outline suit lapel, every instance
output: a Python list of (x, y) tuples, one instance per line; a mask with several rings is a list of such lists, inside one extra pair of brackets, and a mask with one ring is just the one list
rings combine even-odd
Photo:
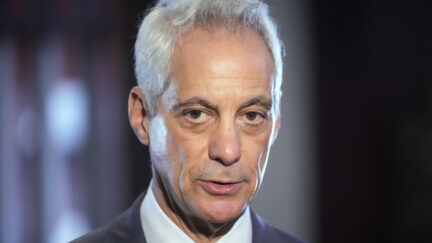
[(256, 215), (252, 209), (251, 208), (250, 212), (252, 223), (253, 234), (252, 237), (252, 243), (255, 243), (266, 242), (266, 236), (264, 233), (266, 225), (262, 219), (257, 215)]

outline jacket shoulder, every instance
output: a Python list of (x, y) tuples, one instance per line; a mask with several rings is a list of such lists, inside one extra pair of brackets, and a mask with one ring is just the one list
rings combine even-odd
[(296, 237), (277, 228), (273, 226), (269, 225), (267, 225), (266, 228), (266, 233), (265, 233), (268, 237), (269, 242), (275, 242), (294, 243), (306, 243), (306, 242)]
[(308, 243), (294, 236), (275, 227), (269, 224), (258, 215), (251, 210), (251, 216), (253, 228), (253, 243), (269, 242), (276, 243)]

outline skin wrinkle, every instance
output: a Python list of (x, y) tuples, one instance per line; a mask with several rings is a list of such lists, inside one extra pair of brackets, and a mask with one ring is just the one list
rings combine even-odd
[[(140, 28), (135, 46), (136, 68), (136, 73), (138, 82), (142, 88), (148, 80), (157, 80), (165, 84), (170, 71), (169, 67), (171, 55), (178, 38), (193, 28), (198, 28), (203, 29), (211, 34), (217, 32), (220, 27), (225, 27), (229, 35), (234, 35), (241, 36), (241, 32), (245, 29), (254, 29), (265, 42), (267, 50), (271, 53), (276, 69), (275, 73), (277, 84), (275, 85), (277, 90), (275, 94), (280, 93), (280, 89), (282, 73), (282, 65), (281, 56), (284, 52), (277, 34), (277, 29), (274, 22), (268, 15), (268, 5), (261, 3), (252, 3), (249, 1), (233, 1), (227, 5), (221, 4), (216, 1), (169, 1), (170, 3), (165, 7), (161, 4), (154, 8), (144, 20)], [(153, 91), (158, 91), (151, 98), (147, 96), (153, 114), (157, 110), (156, 101), (157, 98), (162, 92), (158, 86), (155, 90), (146, 89), (145, 93), (153, 93)], [(280, 99), (275, 99), (278, 103)]]
[[(170, 186), (163, 183), (160, 174), (153, 168), (153, 172), (155, 176), (155, 182), (152, 188), (156, 196), (163, 197), (169, 200), (167, 203), (173, 213), (165, 212), (172, 219), (176, 222), (181, 229), (188, 229), (196, 234), (213, 235), (214, 241), (220, 236), (226, 234), (235, 222), (235, 220), (226, 223), (220, 224), (209, 223), (193, 214), (184, 214), (189, 211), (180, 207), (175, 197), (170, 196), (167, 191), (174, 190)], [(187, 218), (190, 220), (183, 220)], [(204, 240), (199, 242), (205, 242)], [(237, 218), (241, 216), (240, 214)], [(178, 182), (181, 184), (181, 181)], [(179, 177), (182, 178), (182, 176)]]
[[(274, 70), (272, 57), (263, 41), (257, 33), (244, 28), (241, 34), (228, 35), (225, 29), (221, 27), (211, 32), (194, 28), (180, 37), (173, 54), (168, 86), (159, 98), (157, 115), (151, 118), (149, 129), (150, 150), (154, 180), (152, 189), (161, 208), (175, 224), (195, 241), (202, 242), (214, 242), (227, 232), (244, 211), (245, 207), (252, 201), (260, 187), (265, 170), (272, 141), (279, 123), (274, 109), (272, 77)], [(201, 185), (201, 181), (232, 182), (241, 182), (241, 189), (233, 195), (212, 195), (205, 191)], [(204, 122), (196, 124), (192, 123), (187, 116), (188, 110), (199, 110)], [(262, 119), (256, 126), (251, 124), (244, 115), (248, 112), (254, 112), (261, 115), (253, 119)], [(197, 102), (198, 99), (209, 104)]]

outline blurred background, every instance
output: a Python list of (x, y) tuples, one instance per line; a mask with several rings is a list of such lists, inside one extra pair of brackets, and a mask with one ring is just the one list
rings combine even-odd
[[(262, 188), (253, 205), (257, 212), (273, 224), (311, 242), (333, 243), (344, 242), (431, 242), (432, 210), (432, 26), (431, 5), (418, 1), (266, 0), (279, 26), (286, 50), (282, 108), (282, 128), (273, 149)], [(34, 242), (65, 242), (108, 222), (116, 215), (125, 210), (147, 185), (151, 177), (147, 148), (140, 144), (130, 129), (127, 117), (127, 97), (135, 82), (133, 71), (133, 46), (139, 21), (151, 1), (85, 0), (2, 0), (0, 7), (0, 242), (9, 243)]]

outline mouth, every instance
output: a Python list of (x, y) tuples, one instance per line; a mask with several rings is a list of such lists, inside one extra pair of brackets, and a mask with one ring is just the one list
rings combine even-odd
[(203, 189), (208, 193), (212, 195), (225, 195), (227, 196), (235, 194), (241, 189), (243, 185), (243, 181), (233, 182), (226, 182), (207, 180), (199, 180), (200, 184)]

